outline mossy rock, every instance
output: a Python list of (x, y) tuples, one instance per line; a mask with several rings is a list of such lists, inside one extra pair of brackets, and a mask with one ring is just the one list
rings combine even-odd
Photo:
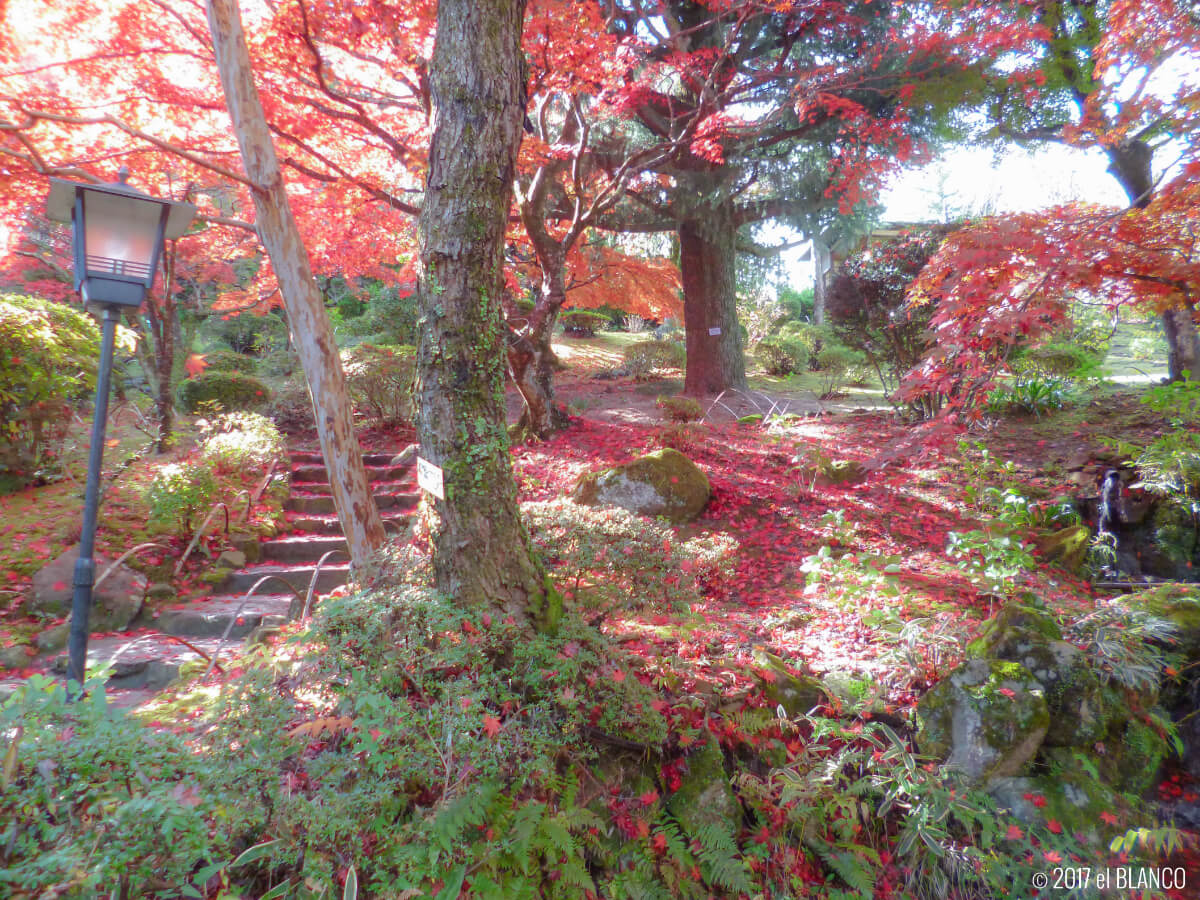
[(1042, 558), (1070, 572), (1076, 573), (1081, 570), (1091, 541), (1091, 529), (1083, 525), (1067, 526), (1060, 530), (1036, 536), (1034, 542)]
[(793, 675), (784, 659), (757, 648), (753, 653), (753, 661), (762, 671), (758, 675), (758, 680), (771, 709), (782, 707), (787, 717), (795, 718), (807, 715), (815, 707), (829, 705), (830, 694), (821, 681), (808, 675)]
[(1141, 611), (1170, 623), (1177, 631), (1178, 643), (1169, 647), (1172, 651), (1184, 654), (1186, 664), (1200, 661), (1200, 586), (1192, 585), (1165, 584), (1124, 597), (1122, 603), (1136, 611)]
[(677, 450), (666, 448), (601, 472), (584, 473), (575, 485), (573, 499), (582, 505), (608, 505), (620, 507), (642, 515), (663, 516), (678, 524), (696, 519), (712, 494), (707, 476), (690, 460)]
[(1047, 746), (1078, 747), (1089, 745), (1102, 738), (1108, 729), (1110, 715), (1100, 681), (1083, 652), (1065, 641), (1046, 641), (1036, 643), (1008, 659), (1021, 665), (1043, 686), (1050, 715), (1050, 723), (1045, 739)]
[(1120, 792), (1143, 795), (1156, 783), (1158, 771), (1168, 752), (1167, 743), (1158, 730), (1148, 723), (1137, 718), (1131, 718), (1112, 728), (1102, 744), (1103, 752), (1096, 752), (1091, 756), (1104, 781)]
[(1008, 603), (983, 624), (978, 637), (967, 646), (968, 655), (1011, 659), (1042, 642), (1063, 640), (1062, 631), (1050, 613), (1036, 605), (1036, 601), (1026, 600), (1015, 600)]
[(1106, 847), (1113, 836), (1125, 829), (1105, 824), (1100, 814), (1124, 810), (1124, 804), (1116, 791), (1090, 774), (1086, 756), (1067, 751), (1056, 751), (1056, 771), (1049, 775), (995, 778), (987, 784), (987, 790), (1000, 808), (1009, 810), (1016, 819), (1028, 826), (1044, 826), (1051, 821), (1057, 822), (1066, 834), (1080, 837), (1084, 843), (1093, 848)]
[(720, 827), (733, 836), (741, 829), (742, 809), (730, 783), (730, 778), (725, 766), (724, 755), (715, 737), (711, 733), (706, 735), (705, 744), (687, 758), (688, 772), (682, 777), (680, 787), (666, 801), (667, 809), (678, 822), (689, 837), (695, 837), (704, 827)]
[(924, 695), (917, 706), (919, 728), (918, 745), (922, 753), (945, 760), (946, 766), (960, 772), (971, 782), (1016, 775), (1023, 771), (1036, 754), (1050, 725), (1050, 714), (1042, 686), (1027, 669), (1015, 662), (977, 658), (968, 660)]
[(0, 648), (0, 670), (17, 670), (26, 668), (30, 665), (32, 658), (32, 648), (25, 644), (18, 644)]
[(254, 535), (235, 534), (230, 537), (230, 543), (237, 550), (244, 554), (247, 564), (254, 564), (260, 562), (262, 558), (262, 549), (258, 536)]

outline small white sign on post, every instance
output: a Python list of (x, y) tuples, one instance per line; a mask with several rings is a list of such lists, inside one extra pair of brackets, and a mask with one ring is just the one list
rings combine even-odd
[(418, 486), (441, 500), (445, 499), (444, 491), (443, 470), (432, 463), (418, 456), (417, 461), (417, 476)]
[(722, 329), (719, 327), (712, 327), (708, 329), (709, 336), (717, 336), (722, 333)]

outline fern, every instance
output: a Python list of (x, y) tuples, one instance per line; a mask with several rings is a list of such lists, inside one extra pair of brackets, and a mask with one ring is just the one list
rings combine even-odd
[(697, 827), (693, 836), (699, 846), (698, 856), (702, 871), (710, 882), (728, 891), (753, 894), (753, 888), (738, 857), (738, 849), (732, 836), (721, 823), (706, 823)]
[(440, 847), (448, 854), (452, 854), (456, 843), (467, 827), (480, 825), (486, 820), (488, 808), (500, 793), (500, 784), (489, 781), (478, 785), (474, 791), (463, 795), (444, 805), (429, 825), (428, 833), (430, 842)]

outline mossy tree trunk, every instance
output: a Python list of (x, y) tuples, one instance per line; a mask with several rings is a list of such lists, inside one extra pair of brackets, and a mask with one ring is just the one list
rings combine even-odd
[(703, 207), (681, 222), (678, 228), (680, 247), (680, 267), (683, 286), (687, 360), (684, 393), (695, 396), (718, 393), (730, 389), (746, 389), (745, 365), (736, 310), (735, 276), (737, 228), (732, 202), (720, 201)]
[(433, 131), (426, 188), (419, 224), (418, 292), (421, 317), (416, 388), (421, 456), (442, 468), (445, 500), (427, 497), (436, 586), (466, 608), (496, 610), (531, 628), (553, 629), (562, 605), (535, 556), (519, 513), (511, 464), (502, 391), (506, 342), (501, 305), (503, 240), (524, 113), (521, 44), (524, 0), (441, 0), (438, 5), (436, 42), (430, 68)]
[(354, 567), (365, 565), (385, 540), (383, 524), (371, 492), (353, 424), (345, 378), (328, 314), (312, 273), (311, 264), (291, 210), (278, 160), (255, 84), (237, 0), (208, 0), (207, 13), (217, 66), (256, 211), (256, 227), (275, 272), (301, 364), (310, 389), (320, 445), (326, 465), (333, 499)]

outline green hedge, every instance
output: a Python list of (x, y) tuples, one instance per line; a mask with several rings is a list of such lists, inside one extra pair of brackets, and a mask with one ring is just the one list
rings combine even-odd
[(207, 370), (199, 375), (183, 382), (180, 388), (181, 405), (190, 412), (196, 413), (204, 403), (219, 403), (222, 411), (254, 409), (270, 400), (270, 391), (266, 384), (256, 377), (238, 372), (216, 371)]
[(219, 349), (202, 354), (206, 365), (205, 371), (234, 372), (249, 375), (257, 375), (258, 365), (254, 358), (231, 350)]
[(659, 341), (639, 341), (624, 347), (623, 354), (626, 367), (634, 377), (646, 377), (652, 370), (669, 368), (682, 369), (686, 367), (686, 347), (681, 343), (669, 340)]
[(611, 320), (607, 315), (590, 310), (578, 309), (573, 309), (560, 312), (559, 321), (562, 325), (565, 333), (582, 337), (589, 337), (594, 336), (595, 332), (609, 325)]
[(790, 337), (782, 335), (773, 335), (762, 339), (758, 344), (755, 351), (758, 361), (769, 375), (782, 376), (803, 372), (809, 358), (809, 348), (804, 340), (798, 337)]

